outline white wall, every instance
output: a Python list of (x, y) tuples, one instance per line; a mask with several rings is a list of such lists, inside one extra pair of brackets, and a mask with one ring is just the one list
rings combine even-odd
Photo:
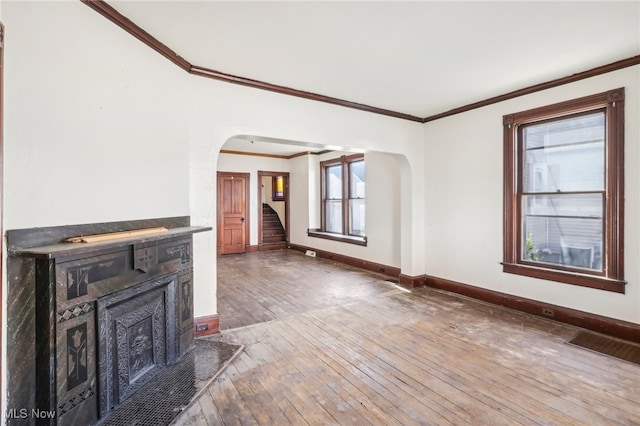
[[(220, 149), (227, 140), (238, 135), (251, 135), (315, 145), (328, 145), (385, 152), (394, 152), (408, 159), (404, 169), (412, 181), (411, 194), (402, 198), (400, 208), (409, 202), (409, 210), (422, 207), (422, 168), (418, 163), (423, 156), (422, 129), (421, 124), (339, 107), (201, 78), (193, 77), (190, 81), (189, 103), (190, 111), (190, 198), (192, 223), (215, 227), (215, 196), (216, 192), (215, 177)], [(316, 188), (308, 178), (309, 156), (290, 159), (291, 242), (306, 245), (306, 230), (314, 213), (308, 207), (310, 187)], [(215, 236), (194, 239), (195, 284), (200, 296), (195, 298), (195, 316), (214, 314), (211, 309), (215, 295), (215, 286), (203, 287), (203, 283), (215, 283), (216, 272), (214, 259), (216, 251)], [(406, 252), (408, 261), (402, 265), (409, 275), (423, 273), (424, 247), (421, 216), (412, 215), (402, 225), (401, 255)], [(356, 246), (349, 245), (342, 254), (365, 258)], [(269, 169), (261, 165), (254, 169)], [(374, 262), (378, 258), (368, 258)], [(242, 164), (244, 171), (249, 170)]]
[(258, 237), (257, 208), (257, 188), (255, 183), (258, 170), (277, 171), (291, 171), (290, 182), (290, 242), (386, 265), (400, 267), (401, 240), (400, 223), (400, 175), (398, 162), (393, 155), (374, 152), (365, 153), (366, 193), (366, 234), (369, 242), (366, 247), (307, 236), (307, 228), (320, 228), (320, 162), (353, 153), (349, 152), (334, 151), (326, 154), (305, 156), (287, 160), (264, 157), (248, 156), (221, 153), (218, 160), (218, 171), (239, 172), (251, 172), (251, 198), (250, 226), (251, 244), (257, 244)]
[[(425, 124), (426, 216), (426, 274), (493, 290), (640, 324), (640, 230), (639, 226), (640, 208), (640, 130), (639, 125), (640, 65), (482, 108)], [(625, 118), (625, 260), (626, 295), (515, 275), (502, 273), (502, 190), (503, 186), (502, 123), (503, 115), (618, 88), (626, 87)]]
[[(75, 2), (2, 2), (2, 21), (6, 26), (4, 84), (4, 172), (3, 227), (5, 231), (10, 229), (189, 215), (189, 160), (188, 129), (184, 93), (180, 86), (189, 76), (82, 3)], [(2, 346), (3, 360), (6, 354), (6, 316), (3, 320)], [(6, 400), (6, 365), (3, 361), (3, 407)], [(3, 275), (3, 305), (6, 306), (7, 284)]]
[(7, 31), (5, 57), (5, 124), (4, 219), (5, 229), (73, 224), (184, 215), (189, 215), (187, 115), (181, 105), (186, 103), (179, 85), (188, 77), (175, 66), (167, 66), (167, 61), (80, 2), (9, 2), (4, 4), (3, 17)]
[[(400, 267), (406, 275), (428, 274), (598, 314), (640, 323), (639, 223), (640, 205), (638, 102), (639, 66), (476, 110), (424, 125), (189, 75), (85, 5), (75, 2), (4, 2), (1, 15), (7, 31), (5, 46), (4, 229), (188, 215), (194, 225), (215, 226), (216, 173), (220, 148), (232, 136), (246, 134), (391, 154), (370, 157), (380, 175), (367, 175), (367, 181), (377, 181), (382, 194), (400, 186), (391, 203), (401, 206), (374, 219), (370, 212), (391, 200), (373, 197), (368, 186), (367, 221), (370, 247), (346, 247), (342, 253)], [(502, 273), (502, 115), (622, 86), (627, 87), (626, 152), (626, 219), (625, 242), (627, 290), (625, 296)], [(195, 316), (216, 314), (216, 231), (194, 235)], [(318, 219), (319, 212), (308, 207), (318, 185), (307, 173), (315, 165), (308, 156), (290, 160), (292, 208), (301, 213), (291, 216), (291, 241), (309, 246), (305, 228)], [(383, 246), (370, 240), (387, 224), (394, 223), (391, 242)], [(5, 299), (7, 277), (2, 277)], [(268, 169), (285, 170), (277, 165)]]
[[(215, 227), (215, 175), (220, 148), (230, 137), (240, 134), (252, 134), (313, 144), (389, 150), (417, 159), (422, 157), (422, 128), (420, 124), (225, 83), (189, 75), (80, 2), (10, 2), (3, 5), (3, 20), (7, 27), (5, 85), (5, 119), (4, 228), (9, 229), (184, 215), (191, 215), (192, 224)], [(194, 235), (195, 316), (216, 314), (215, 296), (215, 232)], [(407, 222), (407, 229), (421, 225)], [(415, 247), (415, 242), (407, 241), (409, 247)]]
[(316, 174), (311, 174), (308, 172), (318, 166), (317, 160), (317, 156), (301, 156), (290, 160), (290, 183), (289, 187), (290, 193), (290, 242), (298, 244), (306, 234), (307, 228), (315, 228), (319, 227), (320, 221), (320, 211), (313, 207), (319, 203), (319, 194), (315, 191), (320, 184)]
[[(365, 197), (365, 219), (367, 246), (362, 246), (311, 237), (307, 236), (306, 228), (292, 229), (291, 239), (292, 243), (353, 257), (385, 265), (397, 267), (401, 267), (401, 222), (400, 218), (401, 202), (401, 184), (399, 164), (395, 155), (371, 151), (366, 151), (365, 156), (365, 178), (366, 182)], [(321, 205), (320, 182), (320, 162), (346, 155), (353, 154), (352, 152), (333, 152), (317, 156), (312, 156), (308, 161), (309, 167), (307, 171), (311, 183), (308, 190), (310, 196), (308, 203), (310, 214), (310, 220), (306, 226), (310, 228), (317, 228), (321, 226), (320, 213)], [(300, 202), (305, 202), (302, 194), (300, 194)]]

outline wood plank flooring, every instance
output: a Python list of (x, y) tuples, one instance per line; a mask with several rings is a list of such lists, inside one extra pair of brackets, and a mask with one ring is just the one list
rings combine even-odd
[(287, 250), (218, 258), (218, 303), (221, 322), (228, 329), (208, 338), (245, 345), (245, 350), (211, 385), (204, 394), (180, 416), (176, 424), (185, 425), (519, 425), (640, 425), (640, 366), (564, 343), (580, 329), (426, 288), (402, 291), (375, 274)]
[(221, 330), (231, 329), (301, 313), (313, 309), (347, 303), (354, 300), (374, 295), (389, 290), (389, 284), (384, 282), (385, 276), (323, 259), (306, 257), (300, 252), (287, 249), (243, 254), (218, 256), (217, 293)]

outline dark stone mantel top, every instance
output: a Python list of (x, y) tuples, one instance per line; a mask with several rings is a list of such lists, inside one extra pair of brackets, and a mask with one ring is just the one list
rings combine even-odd
[(52, 259), (86, 254), (104, 250), (129, 246), (135, 244), (140, 244), (193, 234), (212, 230), (212, 227), (190, 226), (185, 227), (172, 228), (164, 232), (124, 238), (107, 241), (90, 243), (75, 243), (65, 242), (42, 246), (26, 248), (9, 248), (8, 253), (9, 256), (25, 257), (40, 259)]

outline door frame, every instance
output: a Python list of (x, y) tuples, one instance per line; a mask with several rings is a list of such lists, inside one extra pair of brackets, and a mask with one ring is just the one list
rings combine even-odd
[(263, 235), (262, 231), (263, 225), (263, 221), (262, 206), (263, 202), (262, 195), (262, 178), (265, 177), (284, 176), (284, 192), (285, 214), (285, 222), (284, 226), (285, 230), (285, 242), (288, 246), (290, 239), (289, 212), (289, 172), (284, 172), (262, 171), (258, 170), (258, 241), (259, 247), (263, 247)]
[(223, 224), (221, 188), (221, 178), (226, 177), (241, 177), (245, 179), (245, 218), (244, 222), (245, 244), (245, 252), (249, 251), (250, 243), (250, 179), (250, 173), (232, 172), (221, 172), (217, 171), (216, 189), (216, 204), (217, 221), (216, 251), (217, 255), (221, 254), (222, 241), (223, 235)]

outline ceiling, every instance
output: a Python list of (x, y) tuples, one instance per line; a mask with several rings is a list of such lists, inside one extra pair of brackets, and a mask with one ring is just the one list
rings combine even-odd
[(429, 117), (466, 105), (640, 55), (640, 1), (368, 1), (212, 1), (162, 1), (120, 1), (107, 0), (108, 4), (193, 65), (232, 75), (422, 118)]
[(260, 154), (284, 158), (305, 153), (313, 153), (318, 154), (328, 150), (345, 150), (345, 148), (339, 147), (311, 144), (297, 141), (289, 141), (250, 135), (238, 135), (225, 142), (223, 150), (229, 152), (239, 152), (253, 154)]

